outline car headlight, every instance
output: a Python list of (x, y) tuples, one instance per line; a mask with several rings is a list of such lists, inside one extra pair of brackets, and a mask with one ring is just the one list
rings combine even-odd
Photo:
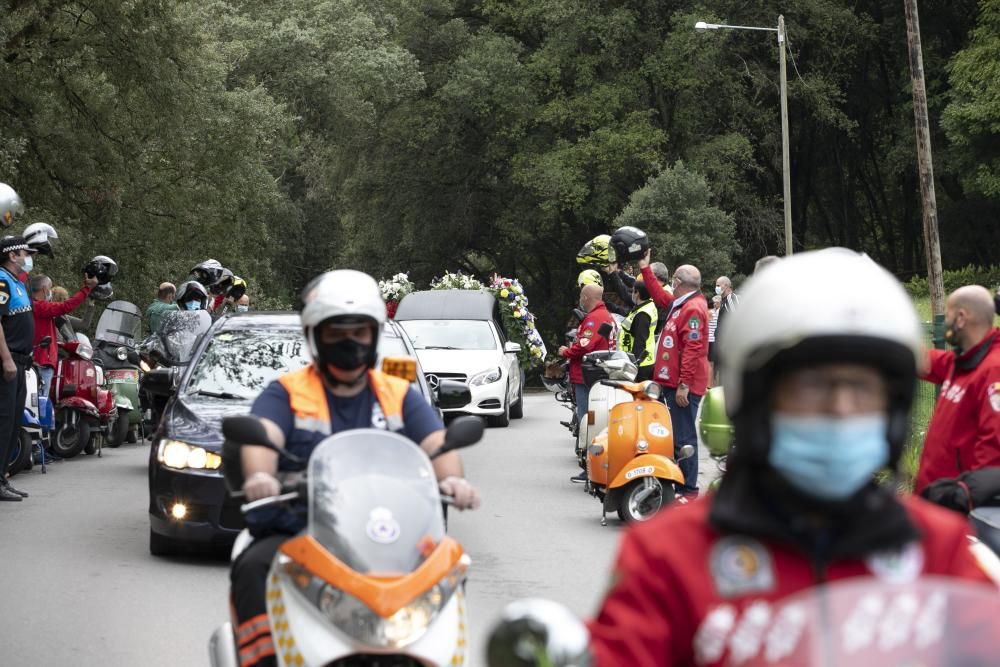
[(125, 361), (127, 358), (127, 351), (125, 347), (117, 347), (115, 354), (116, 358), (121, 361)]
[(470, 385), (475, 386), (480, 386), (498, 382), (502, 376), (502, 370), (498, 367), (493, 369), (492, 369), (475, 374), (470, 381)]
[(164, 439), (159, 442), (157, 457), (159, 462), (167, 467), (180, 470), (186, 469), (217, 470), (221, 465), (222, 460), (220, 456), (201, 447), (190, 445), (181, 441), (169, 439)]
[(470, 562), (467, 556), (463, 556), (450, 573), (433, 587), (387, 618), (376, 614), (362, 601), (314, 576), (299, 564), (282, 554), (279, 561), (281, 574), (303, 595), (315, 605), (334, 627), (360, 642), (383, 648), (400, 648), (418, 641), (426, 632), (429, 626), (443, 609), (464, 580)]

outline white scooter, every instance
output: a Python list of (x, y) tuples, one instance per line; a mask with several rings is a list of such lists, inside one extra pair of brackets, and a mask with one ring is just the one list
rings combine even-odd
[[(267, 580), (268, 615), (278, 665), (457, 665), (468, 664), (464, 588), (470, 560), (459, 543), (446, 535), (440, 495), (430, 458), (408, 439), (387, 431), (363, 428), (325, 438), (311, 454), (305, 480), (283, 487), (282, 495), (245, 504), (243, 512), (278, 503), (308, 498), (308, 526), (306, 531), (284, 543), (272, 563)], [(263, 427), (254, 417), (234, 417), (224, 420), (223, 471), (230, 489), (242, 487), (238, 442), (269, 443)], [(211, 637), (209, 650), (212, 667), (235, 667), (239, 664), (232, 623), (224, 623)], [(448, 428), (445, 445), (434, 456), (475, 443), (483, 436), (483, 422), (475, 417), (455, 419)], [(234, 550), (234, 558), (250, 541), (244, 535)], [(302, 462), (271, 445), (285, 459)]]
[(580, 425), (575, 450), (582, 468), (586, 466), (586, 452), (595, 437), (607, 427), (611, 409), (616, 405), (633, 401), (633, 395), (621, 389), (602, 384), (600, 380), (617, 380), (633, 382), (639, 370), (628, 353), (617, 351), (601, 351), (585, 354), (581, 361), (585, 382), (591, 385), (588, 395), (587, 417)]

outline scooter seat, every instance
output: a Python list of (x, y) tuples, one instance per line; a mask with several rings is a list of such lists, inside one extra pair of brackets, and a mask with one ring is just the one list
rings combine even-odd
[(1000, 553), (1000, 507), (984, 507), (974, 508), (969, 515), (971, 524), (980, 540), (996, 553)]

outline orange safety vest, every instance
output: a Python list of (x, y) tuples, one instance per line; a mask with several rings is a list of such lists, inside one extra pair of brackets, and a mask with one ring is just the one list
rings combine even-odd
[[(293, 413), (295, 429), (328, 435), (332, 432), (326, 391), (321, 377), (313, 364), (280, 376), (279, 381), (289, 394), (290, 404)], [(369, 383), (375, 395), (386, 421), (386, 429), (397, 432), (403, 430), (403, 402), (411, 384), (406, 380), (374, 370), (368, 370)]]

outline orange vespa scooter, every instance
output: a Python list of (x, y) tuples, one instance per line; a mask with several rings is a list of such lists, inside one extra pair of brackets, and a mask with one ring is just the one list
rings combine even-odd
[[(608, 427), (595, 437), (588, 449), (587, 465), (588, 475), (587, 491), (602, 502), (602, 526), (607, 525), (606, 516), (608, 511), (615, 510), (624, 522), (646, 521), (662, 508), (672, 502), (675, 496), (674, 485), (683, 483), (683, 474), (674, 459), (674, 443), (671, 418), (667, 407), (661, 402), (662, 388), (655, 382), (633, 382), (602, 380), (601, 383), (629, 392), (634, 400), (613, 406), (609, 416)], [(682, 448), (679, 461), (694, 455), (694, 448), (689, 445)]]

